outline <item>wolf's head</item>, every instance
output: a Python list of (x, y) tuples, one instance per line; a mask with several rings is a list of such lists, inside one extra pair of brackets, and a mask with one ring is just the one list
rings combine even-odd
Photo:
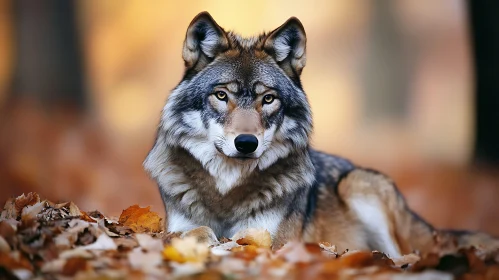
[(193, 156), (215, 177), (223, 177), (219, 188), (222, 192), (235, 184), (240, 177), (251, 172), (256, 168), (262, 170), (267, 168), (279, 159), (287, 156), (294, 151), (306, 149), (309, 142), (308, 138), (312, 128), (311, 115), (308, 103), (300, 81), (300, 75), (305, 65), (306, 36), (303, 26), (297, 18), (291, 18), (272, 32), (249, 38), (243, 38), (232, 32), (228, 32), (219, 26), (207, 12), (203, 12), (194, 18), (187, 31), (182, 53), (186, 68), (183, 80), (172, 92), (163, 111), (155, 146), (146, 160), (145, 167), (153, 174), (159, 172), (160, 166), (168, 155), (168, 148), (184, 148)]

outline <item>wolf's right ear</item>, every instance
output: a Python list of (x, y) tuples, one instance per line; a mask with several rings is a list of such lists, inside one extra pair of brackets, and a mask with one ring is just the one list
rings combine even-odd
[(264, 43), (264, 50), (272, 56), (279, 66), (283, 69), (286, 74), (294, 80), (298, 81), (302, 71), (306, 63), (306, 36), (304, 28), (300, 21), (296, 17), (292, 17), (279, 27), (270, 33)]
[(193, 69), (198, 72), (214, 59), (216, 55), (228, 49), (229, 43), (225, 32), (214, 20), (208, 12), (202, 12), (193, 19), (188, 28), (183, 48), (183, 58), (187, 69)]

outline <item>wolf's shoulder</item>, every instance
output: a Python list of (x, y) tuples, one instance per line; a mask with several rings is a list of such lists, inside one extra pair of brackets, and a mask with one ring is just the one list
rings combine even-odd
[(345, 174), (356, 168), (356, 166), (349, 160), (339, 156), (325, 153), (313, 149), (309, 149), (309, 153), (310, 157), (315, 169), (316, 182), (320, 184), (334, 185), (339, 179), (341, 177)]
[(338, 169), (348, 171), (352, 170), (356, 167), (351, 161), (345, 158), (335, 155), (329, 154), (312, 149), (309, 149), (310, 158), (316, 169)]

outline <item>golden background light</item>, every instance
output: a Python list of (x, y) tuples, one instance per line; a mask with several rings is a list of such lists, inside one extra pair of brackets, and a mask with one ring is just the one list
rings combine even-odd
[[(302, 21), (307, 33), (307, 64), (302, 75), (302, 82), (311, 104), (314, 117), (313, 147), (346, 157), (363, 166), (369, 166), (394, 176), (412, 206), (432, 222), (443, 226), (462, 225), (472, 228), (486, 228), (484, 221), (492, 215), (486, 208), (494, 203), (486, 200), (492, 196), (487, 185), (482, 192), (468, 193), (452, 185), (464, 185), (458, 171), (470, 162), (473, 144), (473, 82), (465, 1), (388, 1), (318, 1), (262, 1), (200, 1), (81, 0), (76, 2), (77, 20), (81, 38), (86, 93), (90, 98), (88, 109), (75, 123), (70, 123), (73, 116), (60, 113), (59, 122), (43, 118), (44, 114), (16, 108), (11, 115), (14, 121), (5, 127), (5, 139), (17, 137), (0, 151), (0, 171), (7, 170), (15, 180), (22, 178), (24, 187), (12, 186), (9, 193), (34, 190), (52, 199), (74, 200), (83, 209), (97, 209), (113, 214), (132, 204), (153, 205), (153, 209), (161, 212), (163, 208), (155, 183), (148, 179), (141, 165), (153, 142), (161, 110), (170, 91), (180, 82), (184, 69), (181, 52), (186, 29), (195, 15), (207, 10), (223, 28), (248, 36), (275, 29), (293, 15)], [(15, 67), (15, 20), (12, 14), (13, 1), (0, 0), (0, 105), (5, 98)], [(460, 211), (476, 210), (482, 219), (469, 220), (454, 218), (456, 209), (452, 203), (461, 199), (483, 202), (483, 206), (460, 207)], [(439, 166), (446, 181), (440, 189), (431, 187), (441, 183), (432, 181), (433, 166)], [(427, 207), (428, 200), (444, 193), (455, 195), (442, 199), (437, 212)], [(446, 176), (447, 167), (459, 176)], [(2, 150), (7, 157), (2, 163)]]

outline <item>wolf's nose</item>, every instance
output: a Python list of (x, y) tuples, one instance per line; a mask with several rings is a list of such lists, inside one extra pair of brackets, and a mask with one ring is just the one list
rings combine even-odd
[(236, 149), (240, 152), (246, 154), (248, 154), (254, 152), (257, 148), (258, 144), (258, 140), (254, 135), (248, 134), (240, 134), (234, 139)]

